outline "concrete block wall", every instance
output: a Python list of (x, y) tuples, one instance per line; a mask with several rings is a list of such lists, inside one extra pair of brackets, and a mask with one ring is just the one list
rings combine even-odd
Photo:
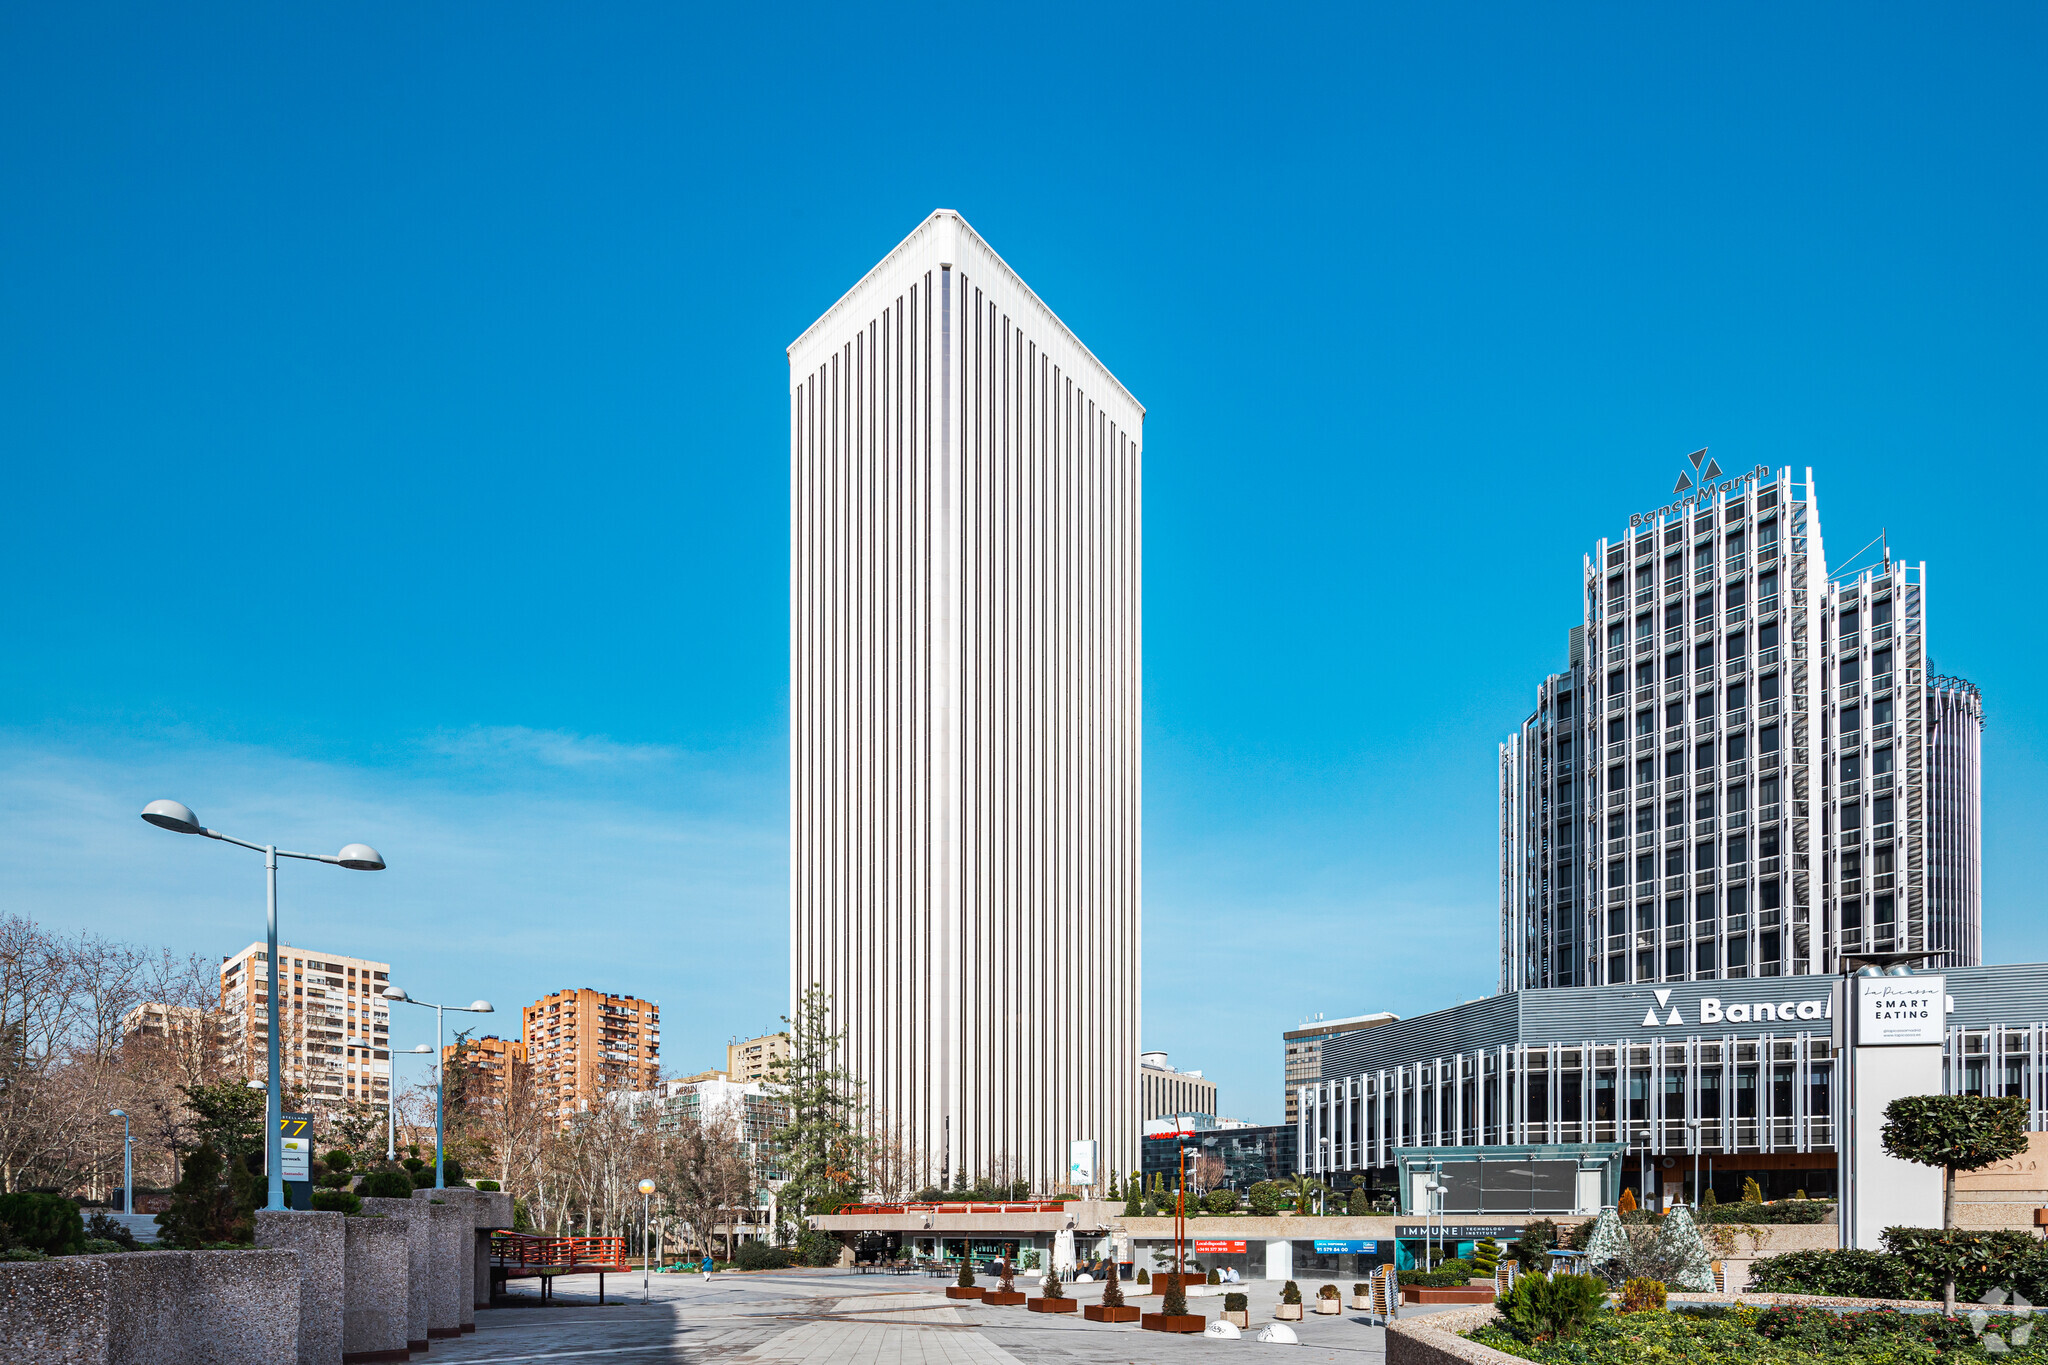
[(0, 1360), (55, 1365), (273, 1365), (296, 1358), (301, 1274), (297, 1256), (285, 1249), (226, 1252), (139, 1252), (103, 1257), (67, 1257), (41, 1262), (0, 1263)]
[(457, 1337), (463, 1333), (465, 1324), (474, 1331), (473, 1270), (474, 1221), (467, 1205), (444, 1198), (451, 1190), (416, 1190), (413, 1202), (426, 1210), (431, 1247), (427, 1293), (427, 1335), (429, 1339)]
[(407, 1228), (408, 1272), (406, 1291), (406, 1325), (408, 1348), (413, 1351), (426, 1351), (429, 1345), (428, 1325), (433, 1245), (430, 1220), (427, 1215), (428, 1205), (409, 1199), (372, 1197), (362, 1199), (364, 1212), (401, 1223)]
[(299, 1297), (300, 1319), (296, 1357), (298, 1365), (339, 1365), (342, 1354), (345, 1297), (344, 1280), (346, 1262), (345, 1215), (338, 1212), (265, 1211), (257, 1211), (255, 1237), (258, 1248), (281, 1248), (299, 1253), (301, 1288)]
[(408, 1296), (410, 1272), (410, 1221), (371, 1216), (347, 1218), (345, 1226), (346, 1253), (342, 1365), (364, 1365), (381, 1361), (408, 1360)]

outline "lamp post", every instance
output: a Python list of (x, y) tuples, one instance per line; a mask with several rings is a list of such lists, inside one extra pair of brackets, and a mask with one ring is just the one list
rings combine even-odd
[(267, 1050), (265, 1165), (268, 1178), (268, 1210), (286, 1210), (283, 1190), (281, 1128), (281, 995), (278, 956), (277, 895), (277, 858), (283, 857), (327, 863), (354, 870), (385, 870), (386, 864), (377, 850), (359, 842), (346, 845), (335, 855), (318, 855), (285, 851), (272, 844), (260, 845), (243, 841), (202, 826), (191, 808), (170, 799), (151, 801), (140, 814), (145, 821), (176, 833), (199, 835), (264, 854), (267, 876), (268, 1043)]
[(119, 1117), (123, 1120), (124, 1130), (123, 1155), (123, 1185), (124, 1195), (122, 1209), (124, 1215), (133, 1215), (132, 1152), (132, 1137), (129, 1117), (122, 1109), (109, 1110), (110, 1116)]
[(637, 1187), (643, 1196), (643, 1305), (649, 1301), (649, 1284), (651, 1260), (651, 1225), (650, 1216), (651, 1196), (655, 1188), (655, 1182), (649, 1178), (642, 1178)]
[[(395, 1163), (395, 1096), (397, 1084), (396, 1052), (392, 1056), (391, 1072), (387, 1079), (387, 1161)], [(422, 1043), (408, 1050), (408, 1054), (430, 1054), (433, 1050), (430, 1045)]]
[(490, 1013), (495, 1011), (490, 1002), (480, 999), (467, 1006), (450, 1006), (415, 1000), (397, 985), (387, 985), (382, 995), (388, 1000), (398, 1003), (410, 1003), (435, 1010), (437, 1035), (434, 1047), (436, 1071), (436, 1148), (434, 1189), (445, 1189), (444, 1174), (445, 1062), (442, 1054), (444, 1010), (455, 1010), (461, 1012)]
[(1686, 1120), (1695, 1160), (1692, 1207), (1697, 1210), (1701, 1203), (1700, 1178), (1700, 1160), (1701, 1156), (1700, 1121), (1696, 1116)]

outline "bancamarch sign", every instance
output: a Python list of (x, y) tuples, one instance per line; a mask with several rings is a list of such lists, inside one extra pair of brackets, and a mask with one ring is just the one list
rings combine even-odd
[[(1696, 1001), (1695, 1020), (1685, 1018), (1685, 1005), (1672, 1003), (1673, 990), (1661, 989), (1652, 992), (1655, 1004), (1645, 1010), (1641, 1023), (1645, 1028), (1701, 1027), (1722, 1024), (1753, 1024), (1832, 1021), (1834, 997), (1832, 990), (1811, 998), (1788, 998), (1776, 1000), (1726, 1000), (1718, 996), (1702, 996)], [(1946, 1013), (1955, 1010), (1953, 996), (1946, 998)]]
[(1747, 473), (1720, 483), (1703, 482), (1686, 496), (1652, 511), (1630, 515), (1629, 525), (1632, 530), (1679, 512), (1690, 506), (1710, 503), (1718, 496), (1730, 493), (1746, 483), (1764, 483), (1769, 481), (1771, 472), (1769, 466), (1759, 465)]

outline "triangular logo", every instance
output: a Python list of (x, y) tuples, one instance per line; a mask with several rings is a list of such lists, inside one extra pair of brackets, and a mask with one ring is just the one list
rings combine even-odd
[[(1687, 457), (1693, 469), (1698, 470), (1704, 457), (1706, 456), (1708, 447), (1691, 453)], [(1714, 477), (1710, 473), (1707, 477)]]
[(1681, 494), (1689, 490), (1692, 486), (1691, 478), (1682, 473), (1673, 489), (1674, 494)]
[(1703, 480), (1710, 481), (1720, 477), (1722, 472), (1716, 462), (1710, 459), (1702, 476)]
[(1684, 1022), (1678, 1010), (1673, 1008), (1666, 1023), (1670, 1025), (1682, 1025)]
[(1643, 1025), (1647, 1027), (1656, 1027), (1661, 1023), (1654, 1009), (1649, 1009), (1646, 1013)]
[(1668, 988), (1654, 991), (1657, 1004), (1660, 1008), (1668, 1006), (1671, 993), (1671, 989)]

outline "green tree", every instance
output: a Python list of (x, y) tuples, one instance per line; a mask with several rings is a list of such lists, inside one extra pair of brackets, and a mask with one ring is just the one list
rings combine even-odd
[(830, 1030), (831, 997), (815, 982), (799, 998), (794, 1016), (784, 1016), (790, 1042), (789, 1053), (772, 1064), (768, 1079), (779, 1088), (789, 1108), (790, 1122), (778, 1134), (780, 1161), (785, 1179), (779, 1202), (800, 1224), (805, 1213), (815, 1206), (843, 1203), (857, 1191), (855, 1171), (864, 1140), (860, 1131), (861, 1101), (856, 1080), (838, 1064), (838, 1051), (844, 1035)]
[[(1898, 1098), (1886, 1106), (1882, 1140), (1885, 1152), (1896, 1158), (1942, 1169), (1944, 1184), (1943, 1230), (1953, 1229), (1953, 1189), (1956, 1170), (1976, 1170), (2012, 1157), (2025, 1149), (2027, 1141), (2027, 1106), (2023, 1096), (1924, 1095)], [(1955, 1312), (1955, 1266), (1951, 1265), (1945, 1277), (1944, 1306), (1950, 1316)]]
[(1762, 1204), (1763, 1200), (1762, 1190), (1758, 1182), (1752, 1177), (1746, 1177), (1743, 1183), (1742, 1202)]

